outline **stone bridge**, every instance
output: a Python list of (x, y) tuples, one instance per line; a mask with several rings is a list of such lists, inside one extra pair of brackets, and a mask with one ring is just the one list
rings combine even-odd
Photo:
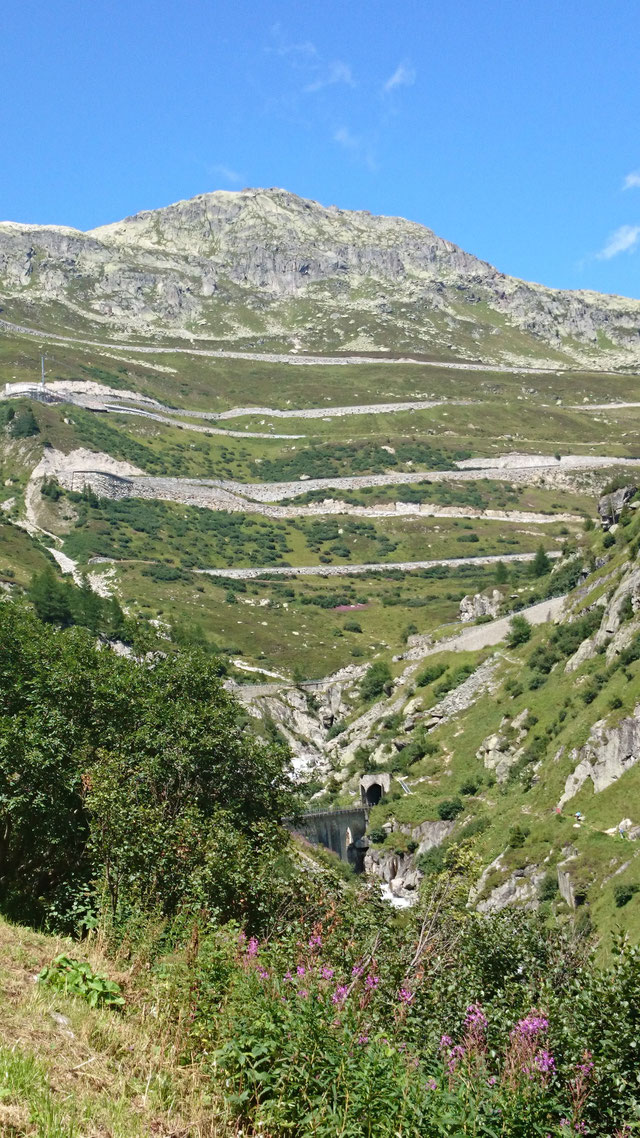
[(301, 835), (314, 844), (321, 845), (337, 854), (341, 860), (353, 866), (356, 872), (364, 872), (364, 857), (369, 844), (365, 836), (368, 817), (368, 806), (354, 806), (339, 809), (310, 811), (303, 814), (293, 823), (288, 823), (288, 828), (293, 832)]

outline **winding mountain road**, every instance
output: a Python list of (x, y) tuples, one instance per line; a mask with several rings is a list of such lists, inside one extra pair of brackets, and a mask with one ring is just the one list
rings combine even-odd
[[(398, 570), (408, 571), (446, 566), (455, 567), (469, 564), (484, 565), (490, 564), (533, 561), (535, 553), (519, 553), (517, 554), (495, 555), (401, 562), (382, 562), (359, 564), (300, 566), (284, 566), (278, 565), (265, 567), (196, 569), (195, 573), (230, 579), (249, 579), (267, 576), (319, 576), (326, 577)], [(548, 551), (547, 556), (553, 559), (561, 557), (560, 551)]]

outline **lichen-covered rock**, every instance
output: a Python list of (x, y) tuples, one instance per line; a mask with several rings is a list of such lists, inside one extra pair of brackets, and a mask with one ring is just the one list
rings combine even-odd
[(527, 732), (525, 725), (529, 712), (526, 708), (509, 724), (503, 721), (502, 730), (487, 737), (482, 743), (477, 752), (477, 757), (482, 760), (485, 768), (493, 772), (499, 783), (504, 783), (508, 777), (511, 768), (521, 755), (522, 749), (520, 745), (526, 736)]
[(534, 909), (538, 907), (538, 888), (546, 872), (537, 865), (533, 864), (520, 869), (514, 870), (503, 882), (492, 889), (488, 897), (478, 901), (475, 906), (478, 912), (487, 914), (499, 912), (508, 906), (518, 905), (528, 909)]
[(487, 616), (494, 618), (498, 615), (503, 598), (502, 594), (497, 588), (488, 593), (481, 593), (465, 595), (460, 602), (460, 621), (467, 622)]
[(588, 779), (592, 781), (595, 794), (605, 790), (637, 763), (640, 758), (640, 705), (637, 705), (632, 716), (623, 719), (614, 726), (609, 726), (605, 720), (598, 721), (593, 727), (585, 746), (572, 752), (576, 765), (566, 781), (564, 792), (557, 805), (561, 808), (578, 792)]

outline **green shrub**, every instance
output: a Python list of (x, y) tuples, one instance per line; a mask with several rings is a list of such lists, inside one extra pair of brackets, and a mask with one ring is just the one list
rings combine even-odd
[(416, 677), (416, 685), (420, 687), (427, 686), (443, 675), (447, 669), (445, 664), (441, 663), (428, 665), (421, 670)]
[(509, 647), (514, 648), (527, 642), (530, 638), (532, 634), (532, 627), (526, 618), (520, 615), (516, 615), (511, 619), (507, 641)]
[(440, 819), (446, 821), (454, 820), (464, 809), (464, 805), (460, 798), (442, 800), (438, 805), (437, 812)]
[(368, 837), (371, 843), (376, 844), (380, 844), (385, 841), (386, 835), (386, 831), (381, 828), (372, 828), (368, 833)]
[(540, 902), (551, 901), (558, 893), (558, 885), (557, 872), (549, 869), (545, 874), (538, 887), (538, 895)]
[(390, 692), (392, 684), (392, 675), (388, 664), (383, 661), (377, 661), (370, 665), (361, 682), (360, 687), (360, 694), (362, 699), (366, 701), (370, 701), (380, 696), (386, 692)]
[(478, 790), (478, 785), (476, 781), (472, 780), (468, 780), (462, 784), (460, 788), (460, 794), (464, 795), (475, 796)]
[(94, 972), (88, 962), (81, 962), (61, 953), (46, 967), (38, 974), (38, 981), (63, 992), (68, 995), (78, 996), (86, 1000), (91, 1008), (102, 1006), (116, 1009), (124, 1006), (125, 1001), (119, 985), (102, 974)]
[(617, 884), (614, 888), (614, 898), (616, 907), (621, 908), (625, 906), (640, 889), (640, 885), (636, 883), (631, 883), (627, 884)]
[(530, 828), (516, 824), (510, 828), (509, 834), (508, 843), (511, 848), (520, 848), (525, 845), (526, 840), (530, 833)]

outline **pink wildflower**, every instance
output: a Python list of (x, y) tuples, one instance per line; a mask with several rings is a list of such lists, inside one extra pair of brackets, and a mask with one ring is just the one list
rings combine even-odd
[(487, 1025), (487, 1018), (480, 1005), (474, 1004), (467, 1007), (465, 1022), (465, 1026), (475, 1032), (484, 1030)]
[(326, 980), (332, 979), (334, 974), (334, 970), (328, 966), (324, 966), (321, 971), (322, 978)]
[(352, 977), (356, 978), (362, 976), (364, 970), (361, 965), (354, 965), (352, 969)]
[(341, 1004), (346, 998), (348, 994), (348, 987), (344, 985), (340, 985), (336, 987), (336, 988), (332, 996), (332, 1002), (334, 1005)]
[(300, 978), (301, 977), (305, 976), (306, 972), (306, 969), (304, 965), (298, 965), (296, 969), (297, 974)]
[(257, 955), (259, 947), (259, 942), (256, 937), (252, 937), (248, 942), (247, 951), (247, 955), (250, 957), (254, 957)]
[(541, 1050), (534, 1056), (534, 1063), (537, 1070), (544, 1074), (547, 1074), (553, 1072), (555, 1068), (555, 1061), (553, 1056), (546, 1050)]
[(307, 989), (301, 988), (299, 989), (298, 990), (297, 994), (301, 999), (305, 999), (309, 997), (309, 992)]
[(379, 986), (380, 977), (370, 974), (366, 977), (365, 984), (365, 988), (369, 990), (375, 990)]
[(414, 993), (410, 990), (404, 987), (399, 990), (398, 996), (399, 1000), (406, 1005), (411, 1004), (414, 998)]
[(549, 1023), (548, 1019), (544, 1016), (532, 1011), (529, 1015), (517, 1023), (511, 1034), (526, 1038), (530, 1038), (537, 1035), (546, 1033), (548, 1029)]

